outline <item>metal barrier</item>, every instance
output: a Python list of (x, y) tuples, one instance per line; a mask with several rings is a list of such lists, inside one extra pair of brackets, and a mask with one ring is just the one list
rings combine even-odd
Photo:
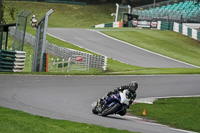
[[(89, 70), (89, 58), (86, 56), (77, 55), (73, 55), (73, 56), (67, 59), (58, 58), (56, 59), (50, 58), (52, 59), (48, 59), (48, 57), (47, 57), (45, 62), (44, 63), (44, 64), (46, 68), (46, 72), (68, 72), (72, 70), (72, 71), (76, 70), (81, 71), (85, 71)], [(46, 61), (46, 66), (45, 64)], [(48, 55), (47, 53), (46, 55)]]
[(107, 64), (107, 57), (99, 55), (100, 56), (90, 54), (88, 53), (75, 50), (67, 48), (61, 47), (51, 43), (47, 42), (46, 43), (46, 48), (45, 52), (57, 57), (64, 59), (67, 59), (75, 55), (83, 56), (84, 57), (86, 56), (89, 60), (89, 67), (93, 67), (98, 68), (105, 70), (106, 70)]
[(0, 72), (22, 72), (25, 65), (26, 52), (22, 51), (13, 51), (1, 50), (0, 55)]
[(12, 50), (23, 51), (24, 41), (26, 30), (27, 19), (29, 15), (30, 16), (32, 14), (31, 12), (27, 12), (23, 10), (24, 11), (21, 11), (18, 15), (16, 26), (15, 34), (14, 37), (14, 41), (12, 46)]
[[(46, 41), (46, 47), (45, 52), (50, 54), (59, 58), (66, 59), (70, 58), (71, 57), (73, 56), (71, 55), (78, 55), (87, 56), (87, 57), (89, 60), (89, 67), (93, 67), (103, 69), (101, 70), (106, 70), (107, 68), (107, 57), (105, 56), (98, 55), (94, 55), (84, 52), (71, 49), (58, 46), (54, 44), (50, 43)], [(30, 34), (26, 33), (25, 38), (25, 42), (29, 44), (34, 47), (35, 45), (35, 36), (34, 36)], [(12, 36), (13, 36), (15, 32), (15, 28), (11, 27), (13, 28), (10, 28), (10, 30), (9, 34)]]

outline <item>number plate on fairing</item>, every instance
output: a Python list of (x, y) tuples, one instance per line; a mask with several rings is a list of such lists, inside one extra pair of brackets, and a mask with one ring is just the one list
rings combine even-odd
[(130, 98), (129, 100), (127, 97), (128, 90), (123, 90), (125, 91), (121, 92), (120, 91), (121, 103), (123, 103), (127, 105), (129, 105)]

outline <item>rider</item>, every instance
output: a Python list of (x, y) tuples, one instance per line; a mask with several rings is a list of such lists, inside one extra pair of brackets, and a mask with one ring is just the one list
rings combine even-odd
[(128, 93), (128, 98), (132, 99), (131, 101), (130, 99), (129, 105), (131, 105), (133, 101), (134, 99), (135, 101), (136, 95), (136, 91), (138, 87), (138, 83), (136, 81), (132, 81), (129, 85), (125, 85), (117, 88), (112, 91), (108, 92), (106, 96), (99, 100), (104, 101), (103, 99), (106, 99), (106, 97), (111, 95), (112, 94), (116, 94), (120, 92), (120, 91), (123, 92), (125, 90), (127, 90), (131, 93)]

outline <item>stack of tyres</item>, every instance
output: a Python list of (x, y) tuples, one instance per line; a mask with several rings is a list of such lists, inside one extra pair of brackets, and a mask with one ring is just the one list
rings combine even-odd
[(183, 30), (182, 25), (182, 24), (179, 24), (179, 33), (182, 33), (182, 28)]
[(173, 22), (168, 22), (162, 21), (161, 24), (161, 30), (173, 30)]
[(192, 29), (190, 28), (188, 28), (188, 36), (191, 37), (192, 37)]
[(1, 50), (0, 55), (0, 72), (22, 72), (23, 67), (24, 69), (25, 64), (26, 52), (22, 51), (15, 51)]
[(198, 31), (197, 34), (197, 38), (200, 42), (200, 31)]
[(1, 50), (0, 55), (0, 72), (13, 72), (14, 67), (15, 63), (14, 65), (15, 60), (15, 56), (16, 52), (14, 51)]

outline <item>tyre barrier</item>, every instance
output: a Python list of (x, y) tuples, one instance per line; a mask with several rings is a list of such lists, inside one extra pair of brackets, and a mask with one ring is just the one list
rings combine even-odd
[(0, 72), (22, 72), (25, 65), (26, 53), (25, 51), (15, 51), (1, 50), (0, 55)]

